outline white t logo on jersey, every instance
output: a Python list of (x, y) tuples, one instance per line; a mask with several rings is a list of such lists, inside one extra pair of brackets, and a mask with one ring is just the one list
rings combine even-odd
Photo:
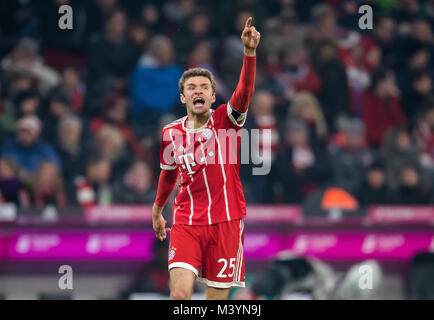
[[(192, 170), (192, 167), (194, 167), (197, 165), (194, 161), (194, 158), (193, 153), (187, 153), (189, 154), (181, 155), (180, 154), (179, 159), (182, 164), (182, 168), (185, 169), (187, 169), (187, 173), (190, 175), (194, 174), (195, 171)], [(189, 158), (191, 158), (191, 163), (189, 159)]]

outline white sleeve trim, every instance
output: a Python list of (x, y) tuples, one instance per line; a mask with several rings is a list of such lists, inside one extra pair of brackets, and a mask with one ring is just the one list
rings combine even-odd
[[(242, 127), (245, 123), (247, 116), (247, 110), (245, 113), (241, 113), (237, 120), (235, 119), (232, 114), (233, 109), (230, 104), (230, 100), (229, 102), (228, 100), (227, 107), (228, 116), (233, 124), (239, 127)], [(241, 124), (240, 122), (241, 120)]]
[(169, 166), (170, 165), (161, 164), (160, 162), (160, 168), (166, 170), (172, 170), (177, 169), (177, 165)]

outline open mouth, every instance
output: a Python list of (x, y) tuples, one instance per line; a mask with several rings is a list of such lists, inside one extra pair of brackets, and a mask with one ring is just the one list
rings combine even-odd
[(193, 103), (195, 106), (200, 105), (204, 105), (205, 101), (203, 98), (197, 97), (199, 98), (195, 98), (193, 101)]

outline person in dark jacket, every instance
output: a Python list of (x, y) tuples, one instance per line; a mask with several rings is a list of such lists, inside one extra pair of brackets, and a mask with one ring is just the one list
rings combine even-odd
[(85, 164), (86, 158), (90, 148), (88, 143), (86, 143), (85, 135), (82, 121), (78, 116), (71, 114), (67, 114), (60, 118), (57, 128), (57, 138), (55, 146), (61, 160), (64, 170), (63, 169), (64, 186), (69, 205), (77, 205), (77, 199), (75, 195), (75, 182), (76, 178), (84, 175), (86, 163)]
[(391, 203), (391, 195), (388, 187), (386, 183), (386, 176), (385, 167), (383, 161), (377, 160), (372, 163), (366, 170), (364, 180), (357, 190), (355, 191), (355, 195), (361, 206), (365, 206), (381, 204), (386, 204)]
[(113, 189), (114, 204), (152, 204), (155, 198), (156, 191), (152, 186), (152, 173), (147, 163), (140, 160), (138, 160), (133, 162), (124, 176), (123, 180), (115, 183)]
[(291, 119), (288, 124), (285, 138), (286, 142), (282, 151), (277, 154), (276, 162), (272, 169), (273, 179), (281, 189), (277, 188), (276, 198), (282, 197), (284, 202), (289, 203), (300, 203), (303, 198), (316, 190), (331, 179), (331, 167), (325, 147), (318, 144), (311, 144), (308, 138), (308, 129), (304, 123), (297, 119)]
[(420, 167), (410, 163), (402, 167), (399, 177), (400, 179), (400, 184), (397, 190), (392, 194), (392, 199), (395, 204), (402, 205), (425, 205), (429, 204), (430, 198), (430, 192), (427, 186), (422, 183)]
[(363, 116), (366, 129), (366, 135), (368, 143), (373, 147), (377, 147), (382, 143), (384, 135), (386, 134), (389, 129), (402, 125), (405, 121), (405, 117), (401, 108), (400, 99), (398, 96), (398, 92), (392, 71), (387, 70), (378, 70), (373, 76), (370, 89), (365, 93), (363, 103), (364, 103)]

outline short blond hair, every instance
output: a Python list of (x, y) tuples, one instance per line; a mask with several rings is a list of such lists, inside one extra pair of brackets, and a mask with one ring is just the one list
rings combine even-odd
[(184, 89), (185, 81), (189, 78), (193, 77), (202, 76), (207, 78), (210, 80), (213, 92), (214, 94), (216, 90), (216, 83), (213, 75), (209, 70), (202, 68), (192, 68), (187, 70), (182, 74), (182, 75), (179, 81), (179, 89), (180, 93), (184, 94)]

